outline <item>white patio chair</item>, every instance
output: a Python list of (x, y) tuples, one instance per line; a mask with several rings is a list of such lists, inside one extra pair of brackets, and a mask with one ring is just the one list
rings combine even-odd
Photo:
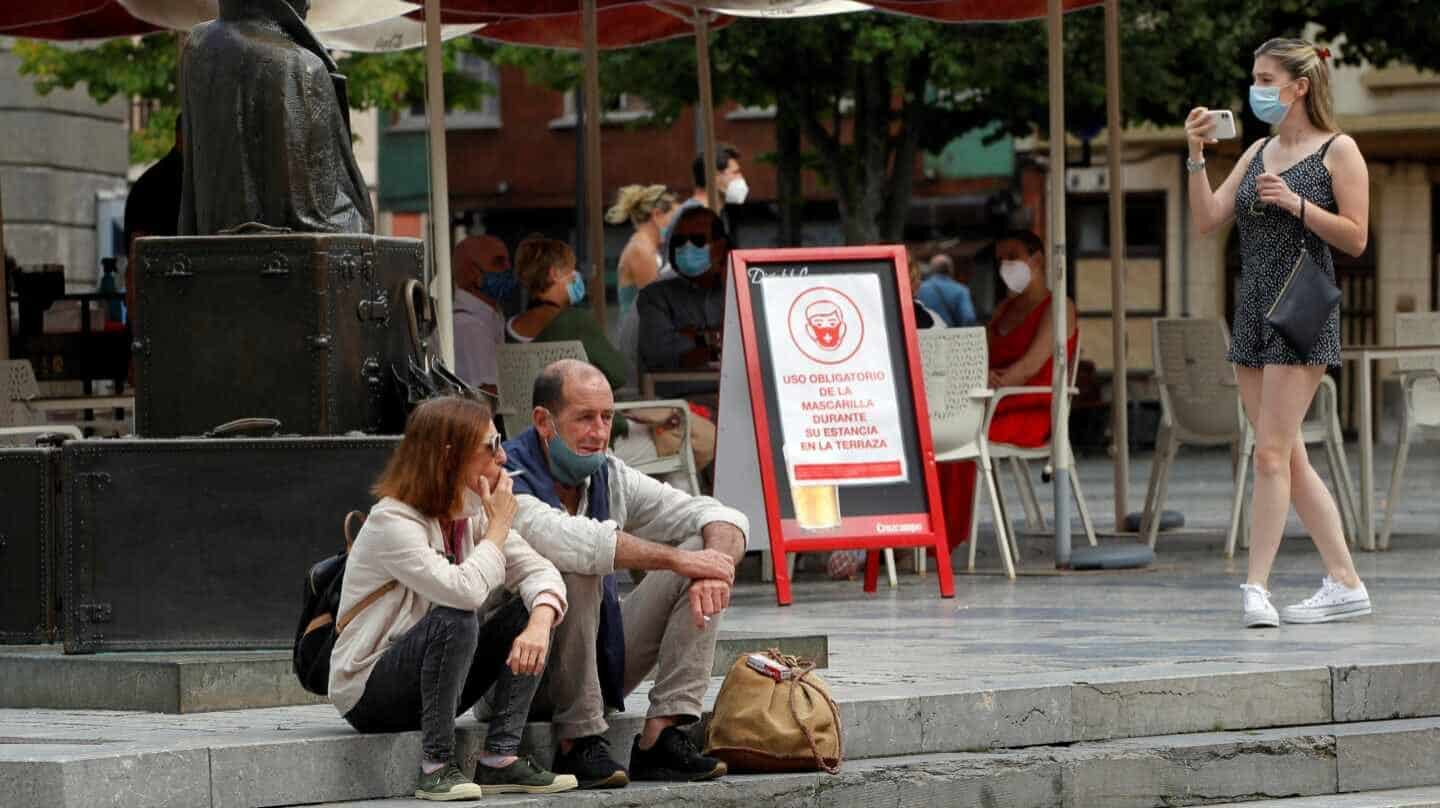
[[(1327, 465), (1344, 531), (1350, 544), (1354, 546), (1358, 532), (1358, 502), (1344, 447), (1344, 441), (1338, 413), (1338, 390), (1332, 377), (1325, 375), (1321, 379), (1310, 408), (1301, 426), (1301, 440), (1305, 445), (1322, 444), (1325, 450)], [(1242, 548), (1249, 548), (1249, 526), (1242, 522), (1247, 509), (1244, 499), (1244, 484), (1249, 472), (1255, 446), (1254, 432), (1245, 416), (1242, 398), (1241, 415), (1245, 430), (1238, 459), (1236, 499), (1232, 504), (1230, 528), (1227, 533), (1226, 557), (1232, 557), (1237, 538)]]
[[(588, 360), (582, 342), (573, 340), (500, 345), (497, 356), (499, 372), (497, 414), (515, 416), (521, 424), (528, 423), (533, 409), (533, 381), (547, 365), (563, 359)], [(641, 409), (666, 408), (679, 414), (682, 443), (681, 450), (674, 455), (641, 459), (631, 463), (629, 458), (623, 458), (634, 469), (650, 476), (665, 476), (683, 472), (691, 494), (699, 494), (700, 488), (691, 445), (689, 404), (681, 400), (616, 402), (616, 412)]]
[[(629, 466), (649, 476), (664, 477), (680, 472), (684, 473), (690, 494), (697, 495), (701, 492), (691, 440), (690, 412), (688, 403), (680, 399), (663, 399), (665, 400), (621, 402), (615, 403), (615, 411), (620, 412), (665, 408), (670, 410), (678, 415), (679, 423), (676, 428), (681, 430), (681, 446), (675, 454), (667, 456), (657, 456), (652, 459), (626, 459)], [(630, 428), (635, 429), (638, 423), (632, 420)]]
[(1356, 489), (1345, 452), (1343, 432), (1339, 416), (1339, 394), (1334, 378), (1327, 374), (1322, 377), (1309, 412), (1301, 428), (1301, 439), (1307, 445), (1323, 444), (1331, 481), (1335, 489), (1336, 499), (1348, 541), (1353, 545), (1357, 540), (1359, 515)]
[(73, 425), (49, 424), (44, 413), (32, 407), (29, 403), (39, 397), (39, 387), (29, 360), (0, 360), (0, 446), (34, 446), (37, 438), (47, 434), (62, 434), (74, 439), (83, 439), (83, 434), (79, 428)]
[[(1045, 529), (1045, 522), (1030, 475), (1029, 460), (1052, 461), (1053, 445), (1050, 440), (1038, 447), (1022, 447), (987, 440), (988, 451), (992, 464), (1007, 459), (1020, 492), (1029, 528)], [(1047, 386), (1019, 386), (997, 388), (989, 401), (984, 426), (984, 434), (988, 434), (998, 406), (1004, 399), (1017, 395), (1052, 394), (1052, 389)], [(1089, 510), (1079, 482), (1079, 475), (1073, 471), (1069, 476), (1072, 491), (1088, 542), (1092, 547), (1098, 544)], [(1080, 358), (1078, 351), (1068, 366), (1068, 395), (1073, 398), (1077, 393), (1076, 381)], [(1012, 551), (1018, 563), (1020, 554), (1014, 531), (1010, 530)], [(973, 539), (975, 526), (972, 518), (972, 560), (974, 551)], [(1073, 447), (1068, 454), (1074, 457)], [(998, 470), (993, 474), (998, 481)]]
[(1159, 387), (1162, 413), (1141, 523), (1141, 533), (1153, 549), (1157, 540), (1160, 514), (1166, 501), (1170, 469), (1180, 446), (1228, 446), (1232, 449), (1234, 486), (1232, 494), (1232, 516), (1227, 541), (1226, 558), (1231, 557), (1241, 522), (1245, 476), (1254, 439), (1243, 413), (1234, 368), (1226, 359), (1230, 335), (1223, 319), (1164, 318), (1155, 320), (1152, 338), (1156, 382)]
[[(1403, 406), (1398, 436), (1397, 451), (1389, 490), (1379, 546), (1389, 547), (1395, 508), (1401, 494), (1401, 484), (1411, 442), (1417, 437), (1428, 440), (1440, 440), (1440, 355), (1427, 355), (1397, 360), (1397, 364), (1402, 373)], [(1440, 345), (1440, 313), (1396, 314), (1395, 333), (1396, 345)]]
[(498, 391), (496, 413), (503, 416), (517, 416), (522, 424), (529, 424), (533, 407), (533, 385), (542, 370), (552, 363), (565, 359), (588, 360), (582, 343), (576, 339), (571, 341), (535, 342), (521, 344), (503, 344), (498, 347), (497, 359), (498, 369)]
[[(1013, 540), (998, 489), (991, 450), (986, 431), (993, 408), (988, 405), (995, 393), (987, 388), (988, 358), (986, 330), (982, 327), (921, 330), (918, 334), (927, 404), (936, 463), (974, 460), (978, 465), (973, 499), (978, 507), (982, 490), (990, 501), (1000, 555), (1007, 577), (1013, 580), (1015, 576), (1011, 550)], [(978, 514), (972, 514), (968, 569), (974, 569)], [(917, 562), (917, 569), (924, 569), (922, 549)]]

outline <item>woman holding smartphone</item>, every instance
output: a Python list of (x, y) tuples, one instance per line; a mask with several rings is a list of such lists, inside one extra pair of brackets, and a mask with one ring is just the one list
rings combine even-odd
[[(1326, 327), (1307, 355), (1298, 355), (1265, 320), (1300, 253), (1301, 245), (1334, 282), (1332, 247), (1354, 256), (1364, 252), (1368, 236), (1369, 187), (1367, 166), (1353, 138), (1339, 133), (1333, 113), (1327, 50), (1300, 39), (1271, 39), (1256, 49), (1249, 102), (1256, 117), (1274, 127), (1274, 133), (1249, 147), (1221, 186), (1213, 191), (1205, 170), (1204, 145), (1215, 142), (1215, 120), (1204, 107), (1192, 110), (1186, 119), (1188, 191), (1193, 227), (1202, 234), (1214, 232), (1234, 216), (1239, 237), (1243, 271), (1229, 358), (1235, 365), (1245, 411), (1256, 433), (1255, 475), (1247, 582), (1242, 586), (1243, 622), (1248, 627), (1276, 627), (1281, 619), (1293, 623), (1328, 622), (1370, 614), (1371, 603), (1347, 547), (1337, 506), (1297, 437), (1301, 423), (1327, 367), (1340, 365), (1338, 309), (1331, 312)], [(1319, 590), (1310, 598), (1276, 612), (1267, 586), (1291, 502), (1320, 553), (1326, 574)]]

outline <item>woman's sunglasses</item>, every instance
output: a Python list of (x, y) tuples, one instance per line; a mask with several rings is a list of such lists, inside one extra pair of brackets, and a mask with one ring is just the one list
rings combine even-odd
[(694, 233), (686, 235), (678, 236), (679, 241), (678, 246), (688, 243), (696, 247), (706, 247), (710, 241), (710, 236), (702, 233)]
[(489, 450), (492, 455), (498, 454), (502, 448), (502, 438), (499, 432), (493, 432), (483, 446)]

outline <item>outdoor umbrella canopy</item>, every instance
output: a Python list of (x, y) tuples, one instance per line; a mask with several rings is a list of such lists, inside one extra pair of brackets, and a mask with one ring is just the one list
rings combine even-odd
[[(14, 37), (53, 40), (76, 41), (135, 36), (157, 32), (164, 28), (136, 17), (117, 0), (105, 0), (88, 4), (88, 8), (66, 16), (5, 26), (10, 11), (0, 11), (0, 35)], [(80, 6), (79, 2), (66, 4)]]
[[(218, 0), (60, 0), (51, 13), (41, 14), (32, 9), (21, 15), (19, 8), (0, 11), (0, 35), (36, 39), (72, 41), (127, 37), (169, 30), (184, 31), (218, 16)], [(419, 8), (417, 4), (400, 0), (313, 0), (306, 22), (326, 47), (339, 50), (369, 51), (406, 49), (423, 45), (423, 25), (403, 18)], [(475, 31), (477, 24), (446, 26), (443, 33), (446, 39)]]
[[(366, 0), (359, 2), (352, 0), (313, 0), (305, 20), (309, 28), (318, 34), (328, 31), (359, 28), (394, 19), (417, 9), (416, 4), (402, 0)], [(218, 0), (111, 0), (124, 6), (136, 17), (162, 28), (177, 30), (187, 30), (197, 24), (214, 19), (218, 16)]]
[(93, 12), (107, 4), (110, 0), (52, 0), (48, 2), (23, 2), (17, 0), (4, 8), (0, 8), (0, 32), (7, 32), (12, 29), (58, 22)]

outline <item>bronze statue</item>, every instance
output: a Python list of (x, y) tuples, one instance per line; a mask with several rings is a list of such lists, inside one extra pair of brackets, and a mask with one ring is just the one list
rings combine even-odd
[(310, 0), (219, 0), (219, 19), (194, 27), (183, 60), (184, 173), (179, 235), (214, 235), (254, 224), (300, 232), (373, 233), (375, 222), (368, 191), (353, 154), (344, 75), (338, 74), (336, 64), (305, 23)]

